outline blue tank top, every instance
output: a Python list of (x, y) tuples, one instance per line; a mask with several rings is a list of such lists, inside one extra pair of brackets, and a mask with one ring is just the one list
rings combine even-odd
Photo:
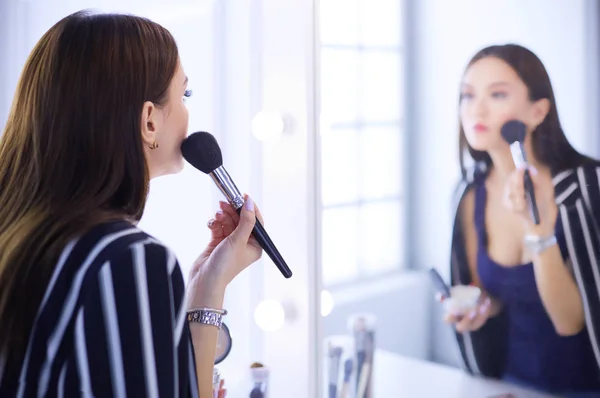
[[(482, 180), (475, 185), (475, 212), (474, 219), (479, 243), (477, 257), (477, 267), (482, 286), (494, 297), (501, 301), (508, 316), (508, 350), (506, 375), (536, 386), (540, 389), (553, 392), (574, 391), (600, 391), (600, 377), (586, 328), (576, 335), (564, 337), (557, 334), (551, 321), (546, 312), (538, 292), (532, 263), (506, 267), (495, 262), (489, 257), (487, 249), (487, 233), (485, 227), (485, 211), (487, 196), (485, 181)], [(559, 216), (555, 230), (559, 246), (564, 259), (568, 257), (564, 233)]]

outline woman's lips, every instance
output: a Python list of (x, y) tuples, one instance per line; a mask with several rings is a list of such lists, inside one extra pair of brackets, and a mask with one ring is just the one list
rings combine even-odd
[(480, 133), (486, 132), (488, 129), (486, 126), (480, 123), (478, 123), (473, 126), (475, 132)]

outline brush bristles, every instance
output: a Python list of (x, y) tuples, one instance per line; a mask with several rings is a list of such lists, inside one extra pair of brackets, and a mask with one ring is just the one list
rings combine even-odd
[(182, 155), (186, 161), (199, 170), (207, 174), (212, 172), (223, 165), (222, 154), (219, 146), (214, 136), (207, 132), (195, 132), (185, 139), (181, 146)]
[(515, 142), (523, 142), (525, 138), (526, 132), (526, 128), (525, 124), (520, 121), (516, 120), (512, 120), (505, 123), (502, 127), (501, 132), (502, 136), (507, 143), (511, 144)]

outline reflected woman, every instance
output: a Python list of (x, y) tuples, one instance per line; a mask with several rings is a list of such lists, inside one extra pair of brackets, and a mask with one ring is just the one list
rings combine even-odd
[[(560, 123), (553, 91), (547, 71), (536, 55), (521, 46), (509, 44), (488, 47), (478, 52), (470, 61), (462, 79), (460, 99), (460, 162), (463, 177), (458, 189), (451, 262), (451, 281), (453, 285), (475, 284), (483, 290), (483, 299), (475, 310), (466, 315), (446, 314), (446, 321), (455, 326), (462, 359), (471, 373), (500, 378), (542, 391), (576, 396), (597, 396), (600, 390), (600, 163), (576, 151), (566, 138)], [(524, 168), (516, 169), (508, 145), (501, 136), (501, 129), (505, 122), (517, 119), (526, 125), (525, 148), (540, 215), (540, 224), (536, 225), (529, 215), (523, 184)], [(465, 166), (469, 154), (475, 167)]]

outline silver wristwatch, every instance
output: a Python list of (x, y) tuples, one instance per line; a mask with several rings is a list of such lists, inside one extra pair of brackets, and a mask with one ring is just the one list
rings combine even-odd
[(555, 235), (544, 237), (532, 235), (525, 235), (524, 242), (526, 247), (532, 254), (537, 255), (541, 253), (547, 249), (553, 246), (558, 242)]
[(196, 308), (198, 309), (187, 310), (187, 320), (190, 322), (195, 322), (220, 328), (223, 320), (223, 316), (227, 315), (227, 310), (222, 310), (207, 308)]

